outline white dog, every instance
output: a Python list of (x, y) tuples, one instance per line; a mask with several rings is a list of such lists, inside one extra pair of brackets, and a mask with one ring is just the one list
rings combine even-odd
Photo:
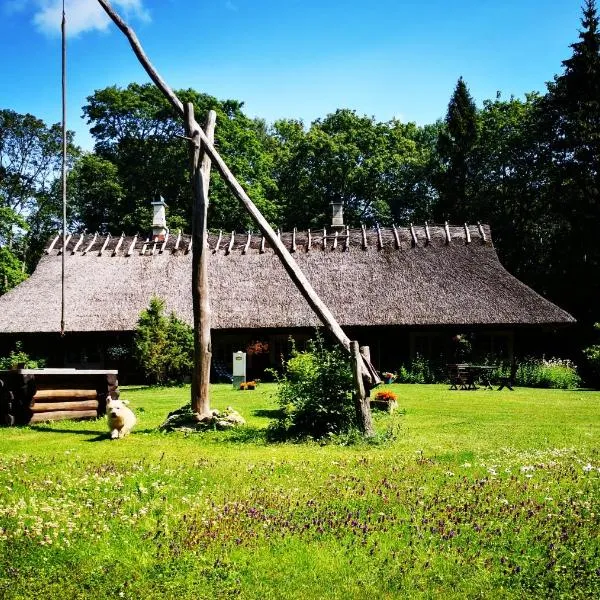
[(133, 412), (126, 406), (128, 402), (124, 400), (112, 399), (110, 396), (107, 400), (106, 411), (109, 429), (111, 433), (111, 439), (116, 439), (121, 438), (128, 434), (136, 424), (136, 418)]

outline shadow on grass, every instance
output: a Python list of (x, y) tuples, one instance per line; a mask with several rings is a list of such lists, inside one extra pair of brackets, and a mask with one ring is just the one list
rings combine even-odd
[(227, 442), (244, 443), (264, 443), (268, 441), (267, 436), (267, 431), (262, 428), (244, 426), (229, 431), (225, 439)]
[(258, 409), (253, 411), (253, 415), (258, 417), (262, 417), (272, 419), (276, 419), (280, 417), (282, 413), (280, 409)]
[(87, 436), (94, 435), (96, 436), (85, 441), (92, 442), (104, 440), (110, 438), (110, 433), (106, 431), (101, 432), (97, 431), (81, 430), (75, 429), (57, 428), (41, 425), (31, 425), (30, 427), (32, 431), (44, 432), (68, 434), (75, 435), (85, 435)]

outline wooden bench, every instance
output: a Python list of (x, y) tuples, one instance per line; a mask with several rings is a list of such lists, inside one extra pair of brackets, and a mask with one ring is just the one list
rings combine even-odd
[(468, 364), (447, 364), (447, 371), (451, 387), (449, 388), (455, 390), (462, 389), (460, 390), (474, 389), (474, 383), (470, 369)]
[(117, 377), (119, 372), (115, 370), (38, 369), (18, 369), (7, 371), (0, 371), (0, 424), (11, 426), (17, 424), (23, 425), (39, 422), (66, 419), (95, 419), (105, 414), (107, 397), (117, 398), (119, 394)]

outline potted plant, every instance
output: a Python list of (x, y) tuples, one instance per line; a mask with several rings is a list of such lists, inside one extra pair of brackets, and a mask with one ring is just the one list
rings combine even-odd
[(383, 379), (386, 384), (391, 384), (396, 378), (396, 374), (391, 372), (383, 372), (382, 375)]

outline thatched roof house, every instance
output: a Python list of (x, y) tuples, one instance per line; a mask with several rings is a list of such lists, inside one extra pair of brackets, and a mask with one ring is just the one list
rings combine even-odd
[[(447, 326), (462, 328), (481, 326), (494, 329), (519, 326), (558, 325), (573, 323), (575, 319), (508, 273), (498, 260), (488, 226), (429, 226), (409, 228), (351, 229), (344, 228), (333, 231), (282, 233), (281, 238), (319, 295), (343, 327), (358, 328), (422, 327), (437, 328)], [(82, 234), (71, 236), (66, 247), (65, 262), (66, 332), (132, 332), (139, 315), (154, 294), (166, 300), (167, 309), (192, 323), (190, 236), (172, 234), (157, 242), (135, 237), (107, 237)], [(213, 330), (231, 332), (264, 330), (285, 332), (318, 325), (317, 319), (290, 280), (276, 255), (259, 234), (210, 234), (208, 242), (210, 248), (209, 271)], [(16, 335), (59, 331), (61, 299), (61, 238), (52, 240), (32, 277), (0, 298), (0, 333)]]

